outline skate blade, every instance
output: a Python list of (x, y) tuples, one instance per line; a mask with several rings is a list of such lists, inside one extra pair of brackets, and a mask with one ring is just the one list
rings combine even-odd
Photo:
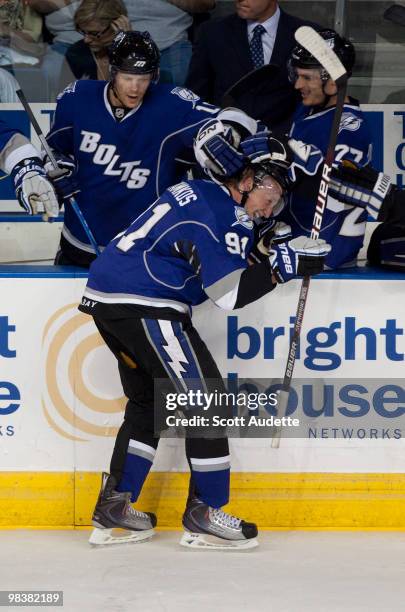
[(180, 545), (188, 548), (195, 549), (218, 550), (223, 550), (242, 551), (252, 549), (258, 546), (258, 542), (256, 538), (245, 540), (227, 540), (208, 534), (194, 533), (185, 531), (180, 541)]
[(147, 540), (154, 536), (155, 532), (153, 529), (140, 531), (131, 531), (123, 529), (110, 529), (94, 528), (90, 536), (89, 543), (93, 546), (102, 546), (118, 544), (135, 543)]

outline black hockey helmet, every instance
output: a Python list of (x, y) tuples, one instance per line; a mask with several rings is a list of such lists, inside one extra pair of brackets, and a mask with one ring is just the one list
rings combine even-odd
[[(294, 156), (285, 139), (277, 138), (270, 134), (267, 141), (268, 151), (268, 159), (262, 159), (259, 163), (252, 162), (252, 167), (254, 171), (254, 180), (256, 184), (260, 184), (261, 180), (267, 175), (272, 176), (280, 185), (284, 191), (288, 191), (291, 187), (291, 182), (288, 171), (294, 160)], [(260, 133), (257, 135), (260, 137)]]
[[(338, 33), (331, 29), (325, 29), (318, 32), (321, 37), (325, 40), (340, 60), (345, 68), (349, 76), (352, 74), (352, 70), (355, 62), (355, 49), (353, 45), (348, 39), (341, 37)], [(307, 69), (316, 68), (321, 69), (321, 79), (325, 82), (331, 77), (315, 57), (306, 49), (302, 46), (298, 44), (293, 49), (287, 64), (290, 82), (294, 83), (296, 79), (296, 73), (295, 68), (300, 68)]]
[(148, 32), (130, 31), (125, 32), (121, 31), (116, 35), (108, 51), (110, 66), (110, 72), (112, 79), (120, 71), (132, 74), (152, 74), (152, 81), (157, 81), (159, 74), (160, 51)]

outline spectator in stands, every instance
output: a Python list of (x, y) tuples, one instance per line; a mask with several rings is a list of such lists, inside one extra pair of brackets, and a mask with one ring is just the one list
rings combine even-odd
[(3, 0), (0, 4), (0, 66), (15, 76), (30, 101), (36, 101), (41, 102), (47, 100), (47, 83), (40, 69), (41, 60), (45, 51), (45, 46), (42, 39), (43, 18), (26, 1), (14, 0)]
[(192, 53), (192, 48), (188, 33), (193, 23), (192, 15), (207, 12), (215, 7), (215, 0), (124, 0), (128, 10), (128, 15), (133, 29), (140, 31), (148, 31), (158, 46), (161, 54), (160, 75), (160, 81), (180, 85), (184, 85)]
[[(117, 32), (121, 30), (126, 31), (131, 30), (131, 26), (127, 16), (127, 10), (122, 0), (83, 0), (74, 17), (75, 28), (84, 38), (72, 45), (66, 53), (66, 59), (75, 80), (86, 78), (90, 79), (109, 80), (109, 64), (107, 50)], [(61, 89), (72, 80), (65, 72), (62, 76)]]
[(295, 44), (294, 31), (303, 24), (319, 27), (292, 16), (280, 9), (276, 0), (235, 0), (236, 13), (221, 19), (209, 21), (201, 25), (197, 37), (186, 82), (186, 86), (207, 101), (216, 104), (220, 104), (224, 93), (247, 73), (265, 64), (271, 63), (279, 66), (279, 73), (249, 91), (242, 94), (237, 100), (238, 106), (251, 116), (262, 121), (269, 127), (287, 127), (289, 119), (297, 106), (299, 99), (288, 79), (286, 62)]
[(34, 65), (38, 64), (44, 52), (45, 48), (41, 41), (42, 39), (42, 18), (34, 9), (29, 6), (27, 2), (23, 3), (19, 0), (3, 0), (0, 4), (0, 65), (10, 67), (10, 69), (15, 65), (23, 64)]
[[(71, 45), (79, 41), (83, 38), (81, 34), (75, 30), (74, 16), (81, 3), (81, 0), (26, 0), (31, 8), (35, 9), (39, 13), (45, 16), (45, 25), (47, 30), (52, 37), (52, 41), (48, 46), (42, 61), (41, 67), (48, 80), (49, 92), (49, 97), (51, 101), (55, 98), (59, 91), (60, 80), (62, 67), (65, 61), (65, 55)], [(74, 77), (70, 70), (69, 82), (74, 80)], [(66, 65), (64, 69), (69, 75), (69, 69)]]

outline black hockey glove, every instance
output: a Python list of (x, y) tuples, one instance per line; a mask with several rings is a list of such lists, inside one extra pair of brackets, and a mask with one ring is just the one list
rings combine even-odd
[(271, 219), (263, 223), (255, 226), (254, 230), (255, 234), (255, 238), (254, 245), (249, 254), (249, 259), (253, 262), (258, 263), (266, 260), (269, 256), (269, 252), (272, 245), (278, 244), (289, 241), (292, 236), (291, 231), (291, 227), (283, 222), (279, 222), (275, 219)]

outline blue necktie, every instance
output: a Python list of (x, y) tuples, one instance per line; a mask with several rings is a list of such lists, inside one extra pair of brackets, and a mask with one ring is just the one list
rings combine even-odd
[(251, 55), (254, 67), (258, 68), (264, 65), (264, 55), (262, 41), (262, 36), (266, 31), (264, 27), (259, 24), (254, 28), (253, 32), (253, 36), (250, 42)]

